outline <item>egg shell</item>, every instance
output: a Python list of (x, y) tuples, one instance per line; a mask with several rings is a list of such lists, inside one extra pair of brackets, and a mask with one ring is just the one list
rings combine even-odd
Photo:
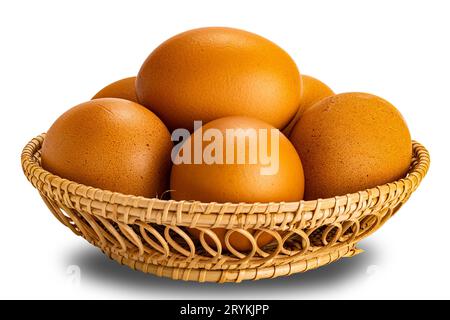
[(94, 95), (92, 99), (105, 98), (119, 98), (129, 100), (138, 103), (138, 100), (136, 94), (136, 86), (135, 88), (136, 77), (129, 77), (114, 82), (106, 86)]
[(178, 128), (192, 129), (194, 120), (201, 120), (205, 123), (215, 119), (227, 116), (246, 116), (258, 118), (278, 128), (283, 128), (295, 114), (299, 105), (301, 88), (300, 74), (294, 61), (285, 51), (272, 42), (258, 35), (238, 29), (218, 27), (210, 27), (191, 30), (175, 36), (166, 41), (153, 51), (142, 65), (137, 77), (136, 88), (139, 101), (157, 114), (171, 130)]
[(149, 197), (159, 196), (168, 189), (171, 161), (170, 156), (172, 145), (170, 134), (159, 118), (143, 106), (127, 100), (115, 98), (102, 98), (89, 101), (73, 107), (58, 118), (47, 132), (42, 148), (42, 164), (43, 168), (58, 176), (89, 186), (134, 195)]
[(326, 84), (319, 80), (311, 76), (305, 75), (301, 75), (302, 83), (302, 94), (300, 104), (296, 114), (285, 129), (282, 130), (285, 135), (289, 135), (296, 122), (298, 121), (304, 111), (305, 111), (319, 101), (327, 97), (334, 95), (334, 92)]
[(363, 190), (394, 181), (405, 176), (412, 160), (412, 147), (410, 134), (406, 122), (398, 110), (391, 104), (382, 98), (366, 93), (343, 93), (323, 99), (312, 107), (306, 110), (293, 129), (290, 139), (301, 157), (305, 176), (305, 199), (309, 200), (314, 199), (338, 196)]
[[(261, 174), (261, 168), (266, 167), (259, 156), (256, 164), (249, 164), (249, 150), (250, 143), (245, 143), (246, 163), (241, 165), (236, 162), (238, 151), (235, 144), (234, 154), (235, 158), (234, 164), (185, 164), (174, 164), (171, 173), (171, 190), (172, 198), (176, 200), (194, 200), (206, 202), (231, 202), (235, 203), (244, 202), (252, 203), (259, 202), (297, 201), (302, 199), (304, 190), (304, 180), (302, 163), (295, 149), (287, 138), (274, 127), (262, 121), (252, 118), (235, 116), (222, 118), (210, 122), (202, 127), (203, 134), (209, 129), (219, 130), (223, 135), (223, 158), (226, 159), (226, 145), (229, 141), (226, 137), (226, 129), (266, 129), (268, 144), (268, 154), (272, 155), (270, 132), (275, 129), (279, 133), (278, 140), (279, 149), (278, 157), (279, 161), (278, 171), (268, 175)], [(234, 248), (240, 251), (246, 251), (251, 249), (251, 244), (249, 240), (239, 233), (232, 233), (230, 241)], [(272, 236), (264, 232), (260, 237), (258, 243), (261, 246), (271, 241)], [(226, 229), (214, 229), (221, 241), (222, 247), (226, 247), (224, 237)], [(185, 143), (194, 149), (195, 141), (194, 136), (200, 131), (196, 130)], [(214, 247), (216, 245), (208, 235), (204, 237), (209, 245)], [(202, 146), (203, 150), (210, 143), (204, 142)], [(198, 231), (190, 231), (194, 236), (198, 236)], [(247, 230), (253, 234), (256, 230)], [(258, 145), (258, 150), (262, 146)]]

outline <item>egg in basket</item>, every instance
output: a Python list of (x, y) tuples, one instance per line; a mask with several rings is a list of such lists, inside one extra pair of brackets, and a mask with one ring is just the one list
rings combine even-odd
[(355, 245), (386, 222), (401, 206), (418, 186), (429, 168), (429, 155), (425, 148), (412, 140), (404, 118), (392, 104), (372, 94), (355, 92), (335, 94), (327, 85), (315, 78), (301, 75), (295, 63), (287, 53), (269, 40), (245, 31), (228, 28), (202, 28), (181, 33), (163, 43), (150, 54), (135, 77), (120, 80), (99, 91), (93, 99), (71, 108), (58, 118), (46, 133), (31, 140), (22, 151), (22, 165), (25, 174), (58, 220), (118, 262), (142, 271), (176, 279), (199, 281), (232, 282), (270, 278), (310, 270), (344, 257), (352, 256), (360, 252)]

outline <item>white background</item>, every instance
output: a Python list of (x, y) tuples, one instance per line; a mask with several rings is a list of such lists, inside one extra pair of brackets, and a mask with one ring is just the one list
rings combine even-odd
[[(450, 298), (449, 254), (450, 224), (449, 162), (450, 70), (450, 9), (448, 1), (210, 1), (83, 1), (0, 1), (0, 126), (2, 141), (0, 189), (0, 298), (151, 298), (166, 299), (191, 298), (238, 299), (242, 298), (285, 299), (336, 298)], [(241, 28), (260, 34), (279, 44), (295, 59), (302, 73), (317, 76), (337, 92), (360, 91), (374, 93), (392, 102), (404, 114), (414, 138), (424, 144), (430, 151), (432, 158), (431, 170), (421, 186), (399, 213), (380, 230), (360, 244), (365, 253), (307, 273), (284, 278), (224, 285), (178, 282), (140, 273), (119, 265), (103, 256), (100, 251), (74, 235), (54, 218), (23, 175), (20, 165), (20, 150), (32, 137), (46, 130), (59, 115), (70, 107), (87, 100), (107, 83), (136, 74), (142, 62), (155, 47), (168, 37), (191, 28), (217, 25)], [(80, 285), (74, 284), (72, 274), (80, 268)]]

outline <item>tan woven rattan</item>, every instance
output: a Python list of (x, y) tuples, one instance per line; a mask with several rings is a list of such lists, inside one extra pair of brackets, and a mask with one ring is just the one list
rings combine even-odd
[[(39, 192), (49, 209), (61, 223), (99, 248), (111, 258), (134, 269), (174, 279), (217, 282), (236, 282), (276, 277), (309, 270), (332, 262), (342, 257), (349, 257), (361, 252), (355, 245), (382, 225), (405, 203), (424, 177), (429, 167), (429, 155), (426, 149), (417, 142), (413, 142), (413, 158), (409, 172), (405, 178), (367, 190), (333, 198), (283, 203), (207, 203), (153, 199), (120, 194), (83, 185), (56, 176), (42, 168), (40, 164), (40, 151), (45, 133), (30, 141), (24, 148), (21, 159), (24, 172), (28, 179)], [(250, 240), (253, 249), (248, 252), (238, 252), (227, 240), (232, 232), (238, 232)], [(226, 247), (222, 248), (219, 238), (209, 229), (217, 227), (227, 228)], [(258, 247), (256, 239), (264, 232), (270, 233), (275, 240), (262, 248)], [(199, 240), (193, 239), (184, 227), (195, 227), (202, 231)], [(217, 246), (211, 248), (205, 240), (205, 235), (211, 236)], [(247, 232), (248, 228), (257, 229), (256, 233)]]

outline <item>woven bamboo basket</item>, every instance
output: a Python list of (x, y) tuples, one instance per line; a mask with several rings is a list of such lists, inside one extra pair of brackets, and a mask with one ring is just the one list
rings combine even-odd
[[(205, 282), (237, 282), (277, 277), (310, 270), (330, 263), (344, 257), (350, 257), (361, 252), (356, 246), (358, 242), (382, 226), (408, 199), (418, 186), (429, 168), (429, 155), (426, 149), (417, 142), (413, 142), (413, 157), (409, 172), (403, 179), (360, 192), (332, 198), (309, 201), (270, 203), (207, 203), (154, 199), (121, 194), (87, 186), (55, 176), (40, 166), (40, 150), (46, 134), (42, 134), (30, 141), (23, 150), (21, 157), (22, 167), (27, 178), (38, 191), (47, 206), (57, 219), (75, 233), (101, 249), (106, 255), (120, 263), (141, 271), (175, 279)], [(232, 232), (237, 232), (248, 238), (253, 248), (247, 252), (240, 252), (233, 248), (228, 240)], [(271, 234), (275, 240), (263, 247), (258, 247), (257, 238), (264, 232)], [(217, 227), (226, 228), (225, 249), (212, 229)], [(186, 227), (196, 228), (200, 230), (199, 240), (193, 239), (187, 231)], [(205, 235), (210, 236), (217, 246), (211, 247), (205, 240)], [(248, 233), (248, 228), (258, 230)]]

